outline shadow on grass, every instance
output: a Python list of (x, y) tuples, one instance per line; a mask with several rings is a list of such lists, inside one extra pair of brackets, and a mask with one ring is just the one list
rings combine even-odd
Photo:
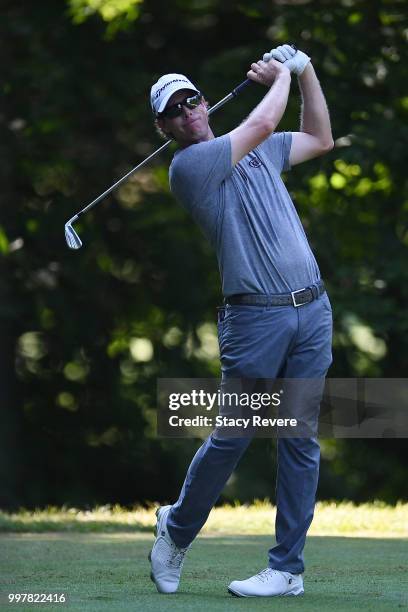
[(102, 520), (94, 521), (91, 520), (82, 522), (73, 518), (72, 520), (66, 519), (57, 521), (42, 519), (26, 521), (15, 517), (0, 518), (0, 533), (41, 533), (60, 532), (83, 533), (130, 533), (134, 532), (141, 533), (152, 533), (152, 526), (143, 524), (137, 521), (133, 523), (124, 522), (100, 521)]

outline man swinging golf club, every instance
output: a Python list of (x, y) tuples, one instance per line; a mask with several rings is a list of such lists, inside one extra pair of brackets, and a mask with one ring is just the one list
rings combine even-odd
[[(329, 115), (323, 94), (309, 56), (285, 44), (264, 55), (264, 59), (252, 64), (247, 77), (269, 88), (266, 95), (243, 122), (229, 133), (216, 138), (209, 126), (207, 104), (199, 91), (185, 75), (169, 74), (162, 77), (151, 89), (151, 103), (158, 127), (180, 145), (170, 166), (170, 184), (173, 194), (191, 214), (215, 248), (220, 268), (225, 308), (220, 310), (218, 325), (223, 380), (243, 377), (257, 379), (324, 379), (331, 362), (332, 317), (331, 308), (318, 267), (291, 199), (280, 177), (281, 171), (330, 151), (333, 145)], [(278, 438), (276, 544), (268, 552), (268, 567), (252, 577), (231, 582), (228, 589), (231, 594), (244, 597), (303, 594), (304, 548), (306, 534), (313, 517), (319, 467), (320, 450), (316, 437)], [(162, 507), (157, 510), (156, 538), (150, 555), (152, 579), (160, 593), (174, 593), (178, 588), (185, 554), (207, 519), (225, 484), (250, 442), (250, 437), (222, 437), (215, 430), (198, 450), (189, 468), (178, 500), (172, 505)], [(297, 75), (302, 96), (300, 132), (275, 132), (285, 110), (291, 85), (291, 74)], [(314, 407), (317, 419), (320, 398)]]

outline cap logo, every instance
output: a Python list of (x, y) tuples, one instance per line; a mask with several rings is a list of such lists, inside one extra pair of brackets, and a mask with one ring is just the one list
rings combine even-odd
[(166, 88), (171, 84), (177, 82), (181, 82), (188, 83), (188, 81), (184, 79), (174, 79), (168, 82), (164, 85), (155, 93), (154, 98), (157, 99)]

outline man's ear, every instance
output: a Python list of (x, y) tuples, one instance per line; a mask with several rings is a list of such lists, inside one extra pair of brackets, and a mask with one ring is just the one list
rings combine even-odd
[(157, 117), (155, 120), (155, 125), (157, 130), (162, 137), (170, 139), (173, 139), (173, 135), (168, 130), (167, 132), (164, 126), (165, 126), (165, 120), (161, 118)]
[(172, 136), (170, 132), (168, 132), (164, 126), (165, 122), (164, 119), (160, 119), (160, 117), (157, 117), (157, 124), (163, 133), (164, 134), (169, 138), (172, 138)]

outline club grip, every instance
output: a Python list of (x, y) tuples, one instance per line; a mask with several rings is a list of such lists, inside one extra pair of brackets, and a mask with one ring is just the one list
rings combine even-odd
[[(232, 96), (236, 97), (242, 90), (252, 83), (255, 83), (251, 79), (247, 79), (244, 81), (236, 87), (231, 91)], [(290, 46), (297, 52), (297, 48), (295, 44), (291, 44)]]
[(247, 79), (244, 81), (232, 90), (231, 94), (235, 97), (236, 96), (245, 88), (250, 84), (254, 82), (250, 79)]

